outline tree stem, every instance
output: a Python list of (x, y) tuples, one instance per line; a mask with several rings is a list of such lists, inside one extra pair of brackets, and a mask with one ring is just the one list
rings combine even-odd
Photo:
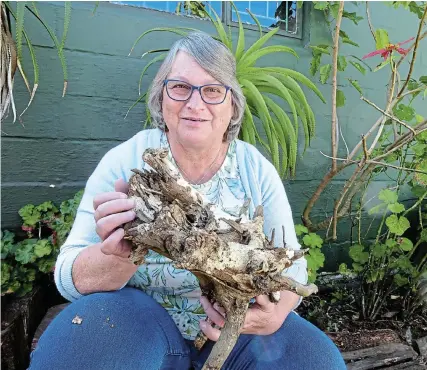
[[(339, 35), (344, 7), (344, 1), (340, 1), (338, 13), (336, 21), (334, 41), (332, 61), (332, 123), (331, 130), (332, 156), (335, 157), (337, 156), (337, 135), (338, 131), (337, 124), (337, 104), (336, 100), (337, 86), (337, 73), (338, 69), (337, 65), (338, 61), (339, 39)], [(337, 168), (337, 164), (336, 160), (332, 160), (332, 171), (336, 172)]]
[(408, 84), (412, 74), (415, 61), (418, 48), (420, 39), (421, 39), (421, 33), (424, 23), (425, 18), (426, 20), (427, 12), (427, 5), (425, 5), (425, 7), (423, 15), (419, 23), (419, 26), (416, 38), (414, 45), (414, 48), (410, 65), (409, 71), (406, 79), (401, 89), (398, 94), (398, 97), (403, 93), (405, 89)]

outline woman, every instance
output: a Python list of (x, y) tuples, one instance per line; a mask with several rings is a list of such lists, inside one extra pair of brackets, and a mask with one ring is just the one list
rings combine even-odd
[[(174, 44), (152, 83), (148, 106), (156, 129), (142, 131), (106, 154), (90, 177), (70, 235), (62, 248), (56, 264), (55, 279), (58, 289), (64, 297), (73, 302), (52, 323), (42, 337), (32, 357), (31, 368), (56, 369), (178, 369), (201, 368), (206, 360), (224, 322), (222, 309), (201, 296), (197, 280), (190, 272), (173, 268), (169, 260), (150, 251), (143, 266), (134, 266), (128, 259), (131, 247), (123, 238), (123, 224), (135, 219), (134, 202), (127, 198), (127, 184), (132, 168), (144, 168), (141, 155), (147, 147), (167, 147), (171, 161), (191, 185), (214, 203), (219, 211), (234, 217), (250, 218), (258, 204), (264, 204), (265, 234), (275, 228), (277, 247), (282, 239), (281, 230), (284, 225), (286, 246), (299, 249), (288, 201), (281, 181), (273, 166), (252, 146), (237, 140), (245, 105), (245, 98), (237, 81), (234, 57), (226, 47), (204, 33), (192, 33)], [(266, 296), (256, 297), (256, 302), (248, 311), (239, 340), (225, 364), (225, 369), (265, 369), (268, 365), (280, 369), (345, 369), (344, 363), (337, 349), (326, 335), (291, 311), (299, 304), (299, 296), (284, 290), (278, 305), (271, 303)], [(284, 273), (304, 284), (307, 280), (306, 260), (300, 259)], [(200, 329), (210, 340), (199, 354), (192, 343)], [(79, 326), (72, 322), (77, 314), (82, 320)]]

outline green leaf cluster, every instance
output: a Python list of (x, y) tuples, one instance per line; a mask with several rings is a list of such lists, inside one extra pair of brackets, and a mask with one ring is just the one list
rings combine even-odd
[(295, 225), (295, 233), (299, 238), (300, 243), (303, 248), (309, 249), (305, 257), (307, 261), (308, 275), (308, 281), (312, 283), (316, 281), (317, 272), (320, 268), (324, 266), (325, 257), (321, 249), (323, 244), (323, 240), (320, 236), (315, 233), (310, 232), (305, 226), (299, 224)]
[(83, 191), (79, 191), (74, 197), (61, 203), (59, 209), (49, 201), (36, 206), (29, 204), (21, 208), (18, 212), (22, 220), (22, 229), (27, 232), (27, 237), (20, 240), (11, 232), (7, 230), (1, 230), (1, 286), (2, 294), (14, 294), (22, 296), (31, 291), (34, 283), (44, 275), (52, 273), (60, 247), (64, 242), (70, 231), (76, 215), (77, 209), (80, 203)]

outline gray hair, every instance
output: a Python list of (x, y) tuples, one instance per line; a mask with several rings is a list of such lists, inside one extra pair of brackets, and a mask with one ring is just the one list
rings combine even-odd
[(227, 130), (223, 138), (229, 142), (235, 139), (239, 133), (245, 108), (246, 100), (236, 76), (236, 62), (234, 56), (226, 46), (205, 33), (201, 32), (191, 32), (186, 36), (176, 41), (172, 46), (164, 61), (160, 67), (151, 85), (149, 93), (147, 105), (151, 116), (153, 126), (165, 130), (165, 124), (162, 112), (162, 103), (164, 82), (171, 70), (175, 57), (180, 50), (185, 52), (192, 56), (201, 67), (214, 78), (221, 83), (231, 87), (231, 94), (233, 106), (233, 114)]

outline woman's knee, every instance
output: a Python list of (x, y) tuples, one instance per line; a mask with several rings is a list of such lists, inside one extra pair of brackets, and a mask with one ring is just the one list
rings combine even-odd
[[(181, 335), (170, 317), (163, 307), (142, 291), (131, 288), (125, 288), (119, 291), (96, 293), (85, 296), (72, 303), (55, 318), (42, 336), (35, 351), (32, 356), (32, 364), (36, 370), (40, 364), (49, 363), (49, 368), (55, 368), (54, 364), (65, 364), (74, 357), (78, 358), (80, 368), (94, 365), (90, 362), (97, 360), (97, 368), (102, 368), (100, 364), (109, 365), (118, 362), (123, 369), (143, 368), (141, 361), (153, 361), (161, 365), (163, 360), (170, 354), (177, 354), (185, 357), (189, 355), (189, 351)], [(138, 368), (135, 361), (139, 363)]]
[(338, 370), (342, 370), (346, 369), (344, 361), (340, 352), (337, 347), (327, 335), (315, 326), (295, 313), (291, 312), (280, 331), (286, 335), (287, 349), (288, 357), (292, 353), (298, 353), (298, 360), (301, 369), (309, 369), (314, 368), (319, 369)]
[(346, 368), (340, 352), (335, 345), (326, 335), (313, 325), (296, 314), (291, 312), (285, 322), (279, 330), (273, 334), (267, 336), (241, 335), (232, 353), (226, 363), (229, 369), (236, 368), (249, 369), (263, 369), (270, 367), (279, 369), (324, 370), (343, 370)]

